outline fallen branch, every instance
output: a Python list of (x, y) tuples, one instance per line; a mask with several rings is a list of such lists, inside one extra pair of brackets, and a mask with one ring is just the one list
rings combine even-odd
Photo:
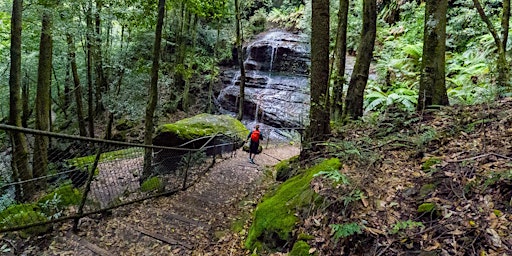
[(487, 153), (485, 154), (484, 154), (472, 157), (456, 160), (450, 160), (446, 162), (450, 163), (454, 163), (467, 161), (474, 160), (485, 157), (492, 155), (495, 156), (509, 160), (512, 160), (512, 157), (510, 157), (503, 155), (495, 153)]

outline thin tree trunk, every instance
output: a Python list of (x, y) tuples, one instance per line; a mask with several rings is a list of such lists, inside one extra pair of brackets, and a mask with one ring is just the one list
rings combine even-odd
[(207, 113), (212, 113), (213, 109), (213, 89), (215, 78), (213, 74), (216, 65), (218, 60), (217, 59), (217, 48), (219, 47), (220, 39), (220, 24), (217, 24), (217, 34), (216, 41), (214, 49), (213, 58), (214, 56), (214, 61), (212, 61), (212, 68), (211, 66), (212, 75), (210, 79), (209, 85), (208, 100), (208, 104)]
[(76, 59), (76, 51), (73, 39), (71, 34), (67, 33), (66, 35), (68, 47), (68, 57), (70, 62), (72, 77), (73, 77), (74, 91), (76, 106), (77, 115), (78, 121), (77, 119), (79, 130), (80, 136), (87, 136), (86, 128), (83, 110), (82, 95), (82, 90), (78, 73)]
[[(42, 18), (42, 23), (40, 45), (38, 70), (38, 74), (36, 98), (36, 115), (35, 126), (37, 130), (49, 131), (50, 127), (50, 95), (51, 81), (52, 59), (52, 17), (50, 11), (43, 11)], [(49, 138), (46, 136), (35, 136), (34, 147), (33, 174), (34, 178), (41, 177), (46, 175), (48, 164), (48, 158)], [(37, 184), (42, 188), (46, 187), (46, 183), (44, 179), (42, 179)]]
[[(153, 62), (151, 72), (151, 77), (149, 93), (149, 99), (148, 104), (146, 109), (145, 126), (145, 130), (144, 143), (147, 145), (152, 145), (153, 132), (154, 128), (154, 113), (157, 105), (158, 97), (158, 81), (159, 63), (161, 50), (162, 30), (165, 11), (165, 0), (159, 0), (158, 7), (158, 16), (156, 28), (155, 33), (155, 38), (153, 52)], [(152, 148), (145, 148), (144, 161), (144, 166), (143, 173), (141, 181), (143, 181), (151, 175), (152, 171)]]
[(376, 7), (376, 0), (363, 0), (363, 24), (360, 43), (357, 52), (356, 60), (349, 84), (346, 99), (345, 115), (349, 116), (350, 118), (355, 119), (362, 116), (363, 114), (364, 91), (367, 83), (371, 61), (373, 57), (373, 52), (376, 35), (376, 18), (377, 14)]
[(447, 18), (446, 14), (448, 4), (447, 0), (427, 0), (425, 10), (424, 33), (423, 46), (422, 63), (418, 101), (417, 110), (422, 111), (427, 107), (433, 105), (447, 105), (449, 104), (445, 82), (445, 71), (446, 27)]
[[(244, 114), (245, 90), (245, 83), (246, 77), (244, 63), (244, 55), (242, 47), (242, 43), (243, 39), (242, 36), (241, 19), (240, 2), (239, 0), (235, 0), (236, 27), (236, 44), (237, 50), (238, 62), (240, 69), (240, 83), (239, 102), (237, 119), (242, 121)], [(254, 114), (257, 115), (257, 113)]]
[(348, 18), (349, 0), (340, 0), (339, 3), (338, 22), (336, 44), (335, 64), (336, 70), (336, 74), (334, 78), (332, 110), (333, 116), (333, 121), (340, 121), (342, 117), (343, 109), (343, 89), (345, 81), (346, 52), (347, 44), (347, 30)]
[(497, 62), (498, 76), (497, 83), (500, 88), (501, 93), (506, 91), (504, 90), (510, 86), (508, 81), (509, 73), (509, 66), (507, 62), (506, 55), (508, 36), (510, 17), (510, 0), (503, 0), (503, 9), (501, 23), (501, 28), (502, 32), (501, 37), (496, 30), (493, 24), (489, 18), (486, 14), (479, 1), (480, 0), (473, 0), (474, 5), (482, 20), (486, 25), (494, 40), (497, 48), (498, 56)]
[(29, 103), (30, 103), (29, 97), (30, 93), (30, 79), (28, 78), (28, 74), (26, 74), (25, 77), (24, 81), (22, 83), (22, 120), (21, 120), (23, 128), (28, 128), (28, 120), (31, 116), (31, 112)]
[(101, 30), (101, 19), (100, 15), (103, 5), (102, 0), (96, 0), (96, 12), (94, 13), (95, 21), (94, 25), (93, 56), (96, 77), (95, 82), (95, 98), (96, 114), (102, 113), (105, 109), (103, 105), (102, 98), (103, 93), (107, 91), (107, 85), (104, 74), (103, 67), (102, 45)]
[(306, 136), (306, 141), (311, 142), (324, 140), (330, 132), (330, 120), (328, 100), (329, 98), (328, 88), (329, 84), (329, 22), (329, 0), (313, 0), (312, 3), (311, 41), (311, 93), (310, 116), (310, 122)]
[[(188, 112), (190, 105), (190, 100), (189, 96), (190, 92), (190, 82), (193, 70), (191, 69), (194, 67), (190, 66), (186, 67), (184, 66), (185, 75), (184, 73), (185, 84), (185, 87), (183, 93), (183, 101), (182, 99), (183, 105), (183, 110), (188, 113)], [(197, 29), (198, 19), (195, 15), (191, 15), (190, 22), (193, 23), (190, 27), (190, 31), (187, 33), (191, 34), (191, 32), (193, 37), (192, 44), (192, 48), (191, 46), (192, 51), (195, 51), (197, 35)]]
[[(21, 127), (22, 123), (21, 116), (21, 100), (20, 96), (21, 86), (21, 52), (22, 16), (23, 0), (14, 0), (11, 19), (11, 37), (10, 60), (11, 60), (9, 81), (10, 97), (9, 124), (15, 126)], [(20, 182), (32, 179), (32, 173), (29, 167), (28, 156), (28, 148), (26, 138), (24, 134), (19, 132), (14, 132), (11, 134), (12, 142), (12, 159), (11, 164), (13, 172), (13, 181)], [(34, 190), (33, 183), (22, 183), (16, 186), (15, 192), (17, 200), (23, 202), (29, 199), (29, 196), (33, 194)]]
[(92, 36), (93, 32), (92, 15), (91, 11), (92, 7), (92, 3), (89, 2), (88, 8), (86, 12), (86, 44), (87, 66), (87, 77), (88, 99), (88, 121), (89, 135), (91, 138), (95, 138), (94, 129), (94, 91), (92, 77)]

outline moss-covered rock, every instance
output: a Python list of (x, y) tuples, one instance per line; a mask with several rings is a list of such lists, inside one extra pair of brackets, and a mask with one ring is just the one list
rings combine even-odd
[(58, 207), (64, 207), (72, 205), (77, 205), (81, 202), (83, 195), (79, 190), (75, 188), (70, 184), (66, 184), (55, 189), (55, 190), (39, 199), (38, 202), (41, 203), (45, 203), (45, 202), (53, 200), (54, 198), (58, 198), (57, 202), (56, 202)]
[[(42, 210), (38, 205), (34, 204), (15, 204), (17, 205), (12, 205), (0, 213), (0, 226), (3, 228), (9, 228), (23, 226), (43, 222), (48, 221), (48, 219), (42, 211)], [(22, 230), (23, 231), (19, 234), (23, 237), (27, 237), (31, 235), (38, 235), (47, 232), (50, 227), (49, 225), (42, 225), (40, 226), (36, 226)]]
[(158, 191), (162, 189), (163, 189), (163, 184), (160, 178), (156, 177), (152, 177), (152, 178), (145, 180), (141, 185), (140, 190), (143, 192)]
[(292, 240), (291, 233), (298, 219), (295, 213), (302, 208), (310, 204), (317, 199), (318, 195), (310, 188), (310, 183), (316, 173), (326, 170), (337, 169), (341, 166), (339, 159), (334, 158), (325, 161), (284, 182), (275, 192), (265, 197), (255, 210), (254, 219), (247, 238), (245, 245), (248, 249), (261, 248), (264, 246), (270, 248), (277, 248), (281, 247)]
[(289, 256), (308, 256), (313, 255), (308, 252), (311, 248), (307, 242), (303, 241), (298, 241), (296, 242), (295, 242), (292, 249), (289, 254)]
[(249, 131), (240, 121), (228, 115), (199, 114), (199, 115), (181, 120), (171, 124), (165, 124), (158, 127), (156, 131), (156, 136), (152, 142), (156, 145), (168, 146), (173, 147), (181, 145), (192, 140), (216, 134), (223, 134), (229, 137), (237, 140), (240, 144), (244, 141)]
[(278, 163), (274, 168), (276, 172), (276, 180), (279, 181), (284, 181), (296, 175), (298, 170), (298, 164), (299, 156), (295, 156), (289, 159), (285, 160), (284, 160)]

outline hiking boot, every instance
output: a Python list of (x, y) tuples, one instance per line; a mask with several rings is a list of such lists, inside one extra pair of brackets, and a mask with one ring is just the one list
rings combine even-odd
[(255, 164), (254, 160), (252, 159), (250, 159), (250, 163)]

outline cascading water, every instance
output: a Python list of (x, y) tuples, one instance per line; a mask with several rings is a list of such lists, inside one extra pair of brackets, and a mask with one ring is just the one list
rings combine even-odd
[[(251, 42), (246, 48), (246, 56), (244, 65), (246, 70), (244, 109), (244, 116), (249, 117), (246, 122), (250, 124), (254, 122), (279, 127), (295, 127), (303, 125), (302, 121), (307, 119), (307, 115), (309, 111), (309, 93), (307, 76), (309, 67), (309, 41), (306, 36), (293, 34), (281, 31), (271, 31)], [(237, 68), (224, 73), (232, 79), (226, 80), (225, 87), (218, 96), (219, 107), (225, 112), (236, 113), (238, 109), (236, 104), (239, 98), (239, 86), (240, 73)]]

